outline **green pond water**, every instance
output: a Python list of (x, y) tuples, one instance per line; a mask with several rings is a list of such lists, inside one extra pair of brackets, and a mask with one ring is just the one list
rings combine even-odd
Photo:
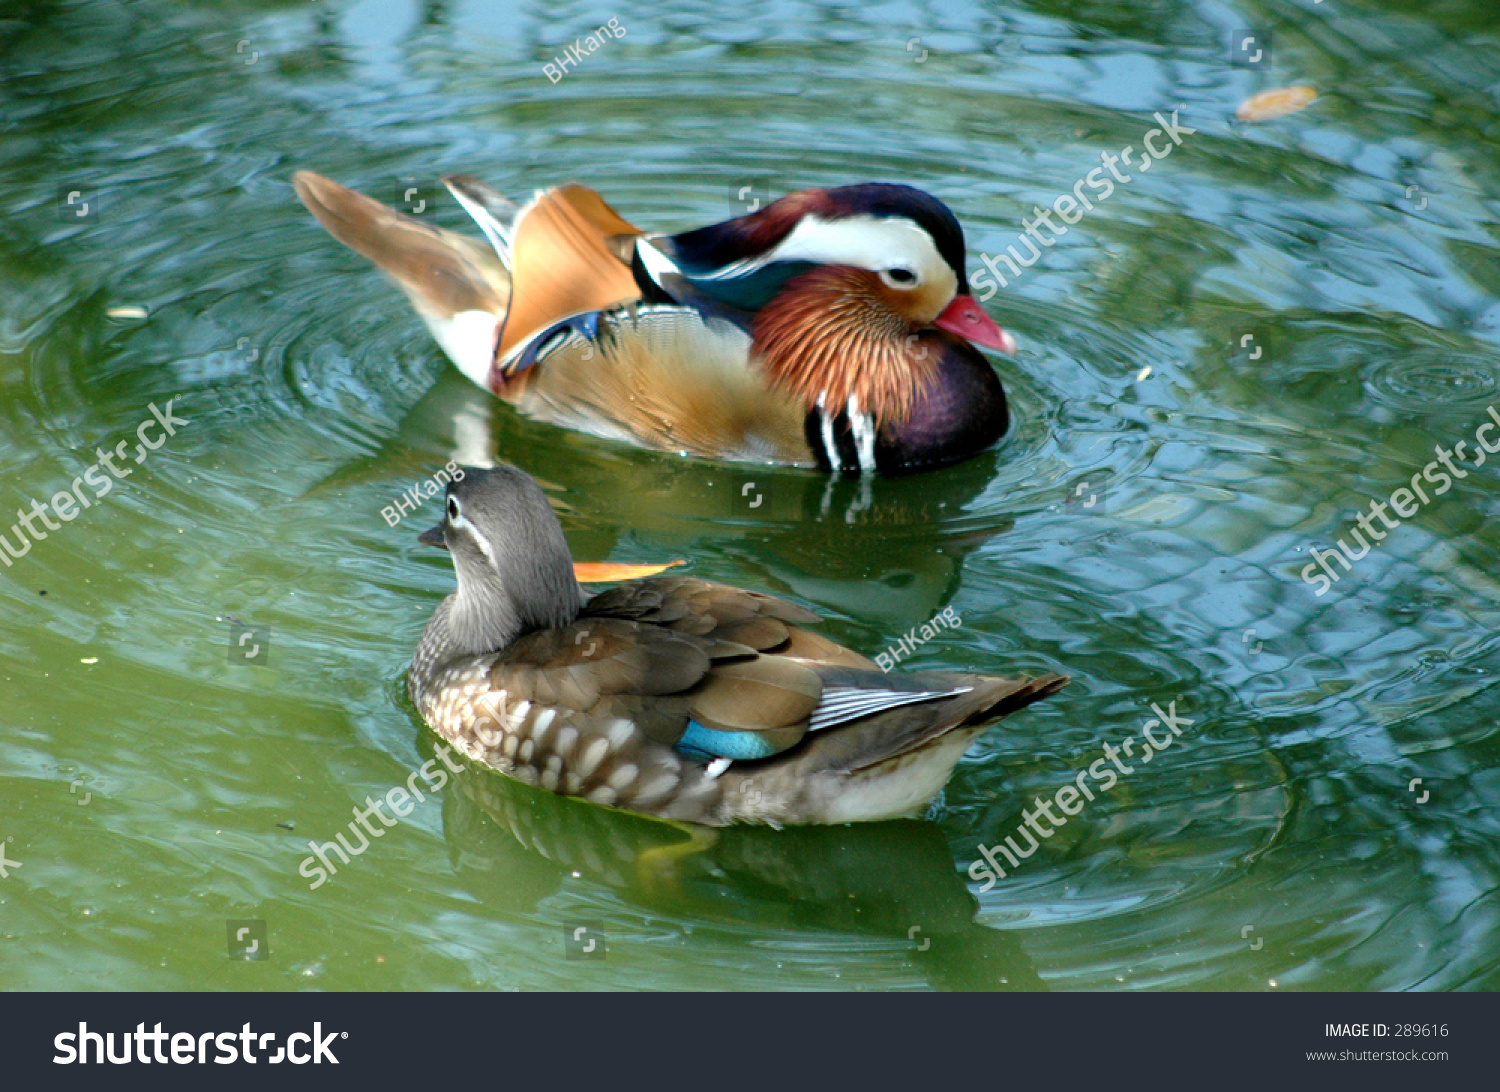
[[(0, 572), (0, 988), (15, 989), (1486, 989), (1500, 986), (1499, 459), (1478, 467), (1475, 432), (1500, 399), (1500, 18), (1491, 0), (1274, 2), (702, 3), (10, 2), (0, 21), (0, 533), (122, 443), (131, 474)], [(319, 228), (291, 194), (291, 172), (310, 168), (468, 230), (437, 178), (470, 171), (512, 196), (570, 179), (594, 185), (632, 222), (668, 231), (720, 220), (791, 189), (868, 180), (907, 181), (943, 197), (966, 227), (971, 272), (1015, 242), (1027, 218), (1176, 112), (1192, 134), (1093, 208), (985, 306), (1022, 349), (997, 361), (1017, 422), (996, 450), (934, 474), (869, 482), (641, 452), (520, 419), (449, 366), (398, 292)], [(693, 574), (778, 593), (824, 614), (824, 632), (873, 656), (951, 605), (959, 619), (905, 661), (932, 670), (1067, 672), (1070, 687), (981, 736), (925, 819), (856, 827), (729, 831), (703, 853), (673, 853), (681, 832), (466, 771), (314, 890), (299, 863), (432, 755), (432, 741), (404, 696), (404, 671), (425, 620), (454, 581), (446, 556), (416, 544), (438, 502), (390, 527), (381, 511), (445, 462), (514, 461), (544, 482), (580, 561), (689, 561)], [(1168, 703), (1193, 722), (986, 890), (967, 873), (978, 853)], [(1311, 546), (1327, 547), (1460, 440), (1471, 460), (1323, 594), (1303, 577)], [(1248, 95), (1292, 83), (1320, 92), (1302, 113), (1253, 125), (1233, 116)], [(543, 67), (611, 16), (625, 29), (552, 82)], [(184, 424), (136, 463), (137, 427), (169, 403)], [(1260, 63), (1236, 63), (1230, 39), (1247, 28), (1274, 48)], [(229, 958), (238, 928), (261, 955)], [(577, 928), (603, 945), (569, 950)]]

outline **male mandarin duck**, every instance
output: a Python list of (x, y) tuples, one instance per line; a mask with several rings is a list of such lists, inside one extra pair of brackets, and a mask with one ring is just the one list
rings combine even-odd
[(545, 494), (530, 477), (510, 466), (468, 472), (447, 486), (445, 519), (420, 539), (451, 551), (458, 588), (436, 608), (411, 662), (407, 687), (413, 702), (431, 728), (471, 759), (542, 789), (661, 818), (714, 826), (736, 823), (829, 824), (909, 816), (939, 793), (966, 748), (991, 722), (1057, 691), (1068, 679), (1050, 674), (1037, 678), (925, 673), (886, 675), (870, 660), (803, 627), (819, 616), (772, 596), (685, 576), (659, 576), (629, 581), (587, 599), (575, 579), (569, 547)]
[(484, 231), (485, 244), (401, 213), (305, 170), (294, 177), (295, 192), (331, 234), (378, 265), (405, 291), (448, 356), (470, 378), (531, 417), (655, 449), (700, 456), (822, 468), (843, 473), (902, 472), (958, 461), (994, 444), (1009, 426), (1006, 400), (999, 379), (976, 345), (1012, 354), (1016, 344), (968, 295), (962, 228), (943, 202), (910, 186), (874, 183), (796, 192), (745, 216), (677, 235), (644, 234), (620, 217), (594, 190), (574, 183), (544, 191), (519, 207), (470, 176), (449, 176), (444, 183)]

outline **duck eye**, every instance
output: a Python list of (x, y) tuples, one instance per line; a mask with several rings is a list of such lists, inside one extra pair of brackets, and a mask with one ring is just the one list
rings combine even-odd
[(901, 267), (897, 267), (888, 271), (889, 278), (896, 283), (901, 284), (913, 284), (917, 278), (911, 270)]
[(460, 517), (460, 510), (456, 499), (450, 496), (447, 501), (447, 513), (450, 520), (458, 520)]

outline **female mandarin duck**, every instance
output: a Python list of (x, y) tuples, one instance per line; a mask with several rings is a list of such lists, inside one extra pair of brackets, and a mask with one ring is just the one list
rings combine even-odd
[(684, 576), (660, 576), (627, 582), (587, 600), (574, 577), (571, 554), (547, 498), (532, 479), (512, 467), (472, 471), (447, 486), (445, 521), (421, 536), (424, 543), (446, 546), (453, 558), (459, 585), (430, 619), (410, 666), (408, 692), (429, 726), (470, 758), (530, 785), (647, 815), (714, 826), (736, 823), (828, 824), (908, 816), (932, 799), (973, 739), (995, 720), (1057, 691), (1066, 677), (1014, 678), (929, 673), (887, 676), (866, 658), (800, 626), (820, 619), (806, 610), (770, 596)]
[(963, 459), (998, 441), (1009, 421), (1000, 380), (975, 345), (1011, 353), (1015, 341), (989, 319), (967, 291), (962, 230), (948, 207), (920, 190), (901, 185), (867, 184), (794, 193), (746, 216), (673, 236), (644, 234), (619, 217), (594, 190), (574, 184), (547, 190), (520, 208), (470, 176), (452, 176), (444, 182), (483, 230), (487, 245), (401, 214), (314, 173), (298, 172), (293, 183), (302, 201), (336, 238), (378, 264), (406, 292), (445, 351), (466, 375), (525, 413), (553, 423), (665, 451), (857, 473), (907, 471)]

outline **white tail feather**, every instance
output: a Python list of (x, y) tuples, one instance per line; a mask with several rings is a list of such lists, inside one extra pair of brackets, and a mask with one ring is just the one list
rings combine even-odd
[(464, 375), (485, 389), (489, 389), (489, 378), (494, 355), (498, 327), (502, 317), (486, 311), (469, 310), (446, 316), (435, 314), (419, 306), (418, 310), (429, 330), (448, 356)]

